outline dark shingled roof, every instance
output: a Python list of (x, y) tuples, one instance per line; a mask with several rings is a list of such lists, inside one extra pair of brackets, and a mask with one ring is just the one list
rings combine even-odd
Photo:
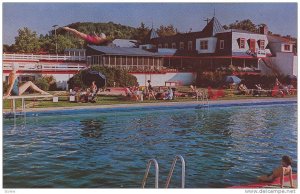
[(282, 37), (271, 35), (267, 35), (267, 37), (269, 41), (269, 42), (274, 43), (282, 43), (293, 44), (296, 42), (294, 41), (284, 37)]
[(204, 28), (204, 29), (201, 31), (205, 34), (209, 36), (214, 36), (218, 33), (224, 32), (225, 30), (220, 23), (214, 16), (210, 21)]
[(135, 48), (121, 47), (116, 47), (104, 46), (100, 46), (88, 45), (88, 49), (89, 48), (101, 53), (102, 54), (120, 55), (138, 56), (157, 56), (156, 54), (149, 52), (139, 48)]
[(216, 35), (218, 33), (226, 32), (225, 30), (220, 23), (215, 17), (213, 17), (208, 24), (204, 27), (202, 31), (194, 32), (180, 33), (174, 34), (176, 35), (161, 37), (153, 38), (151, 38), (155, 40), (156, 39), (162, 41), (171, 41), (175, 39), (183, 41), (192, 39), (193, 38), (199, 38), (212, 37)]

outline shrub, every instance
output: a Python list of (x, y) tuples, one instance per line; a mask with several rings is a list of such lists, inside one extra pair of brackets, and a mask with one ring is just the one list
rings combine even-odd
[(3, 94), (5, 94), (7, 92), (8, 88), (8, 82), (4, 81), (3, 84)]
[(56, 91), (58, 89), (57, 86), (55, 78), (51, 75), (50, 76), (48, 75), (46, 76), (44, 76), (43, 79), (45, 79), (49, 84), (49, 89), (47, 90), (52, 91)]
[(34, 84), (41, 89), (45, 91), (48, 91), (49, 89), (50, 83), (49, 85), (48, 80), (43, 77), (39, 78), (38, 79), (34, 81)]
[[(281, 75), (276, 76), (274, 75), (249, 75), (245, 74), (247, 75), (237, 75), (248, 88), (255, 88), (256, 83), (257, 84), (261, 84), (265, 89), (269, 89), (274, 87), (274, 84), (277, 77), (279, 81), (284, 84), (289, 84), (287, 76)], [(232, 75), (231, 72), (217, 71), (213, 72), (198, 72), (196, 81), (196, 85), (200, 87), (206, 87), (210, 86), (214, 88), (220, 87), (227, 84), (224, 82), (224, 78), (229, 75)]]
[(109, 87), (113, 86), (116, 81), (116, 85), (121, 87), (128, 86), (132, 86), (137, 84), (137, 80), (135, 76), (129, 74), (127, 70), (113, 68), (100, 66), (92, 66), (91, 68), (84, 70), (82, 70), (71, 78), (68, 81), (69, 88), (79, 87), (80, 88), (85, 88), (90, 87), (84, 84), (82, 78), (84, 74), (91, 70), (97, 71), (102, 73), (102, 74), (106, 76), (106, 86)]
[(215, 72), (202, 72), (197, 74), (196, 85), (202, 87), (206, 87), (210, 86), (215, 88), (221, 86), (223, 86), (225, 84), (224, 79), (225, 76), (229, 74), (228, 73), (217, 71)]

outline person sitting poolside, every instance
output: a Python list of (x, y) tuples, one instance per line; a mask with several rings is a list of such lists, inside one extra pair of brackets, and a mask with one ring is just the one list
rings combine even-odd
[(18, 96), (22, 95), (28, 88), (34, 89), (33, 90), (40, 93), (44, 95), (48, 95), (50, 94), (46, 92), (37, 87), (35, 84), (30, 81), (27, 82), (21, 85), (19, 85), (19, 79), (16, 72), (17, 72), (17, 65), (13, 65), (13, 69), (12, 71), (9, 75), (8, 80), (9, 84), (8, 89), (4, 98), (6, 98), (10, 96)]
[(93, 34), (87, 34), (80, 32), (75, 29), (67, 27), (61, 27), (65, 30), (70, 32), (74, 34), (78, 37), (86, 41), (91, 44), (98, 45), (106, 44), (107, 43), (107, 39), (105, 34), (103, 33), (102, 33), (98, 36), (97, 34), (93, 32)]
[(171, 87), (168, 87), (168, 89), (166, 93), (164, 98), (162, 99), (167, 100), (172, 100), (173, 98), (173, 91)]
[(150, 80), (146, 81), (148, 82), (147, 92), (149, 101), (150, 100), (152, 96), (153, 97), (155, 101), (156, 99), (154, 89), (151, 84), (151, 81)]
[(137, 97), (136, 93), (135, 89), (136, 91), (135, 87), (131, 88), (133, 87), (126, 87), (125, 89), (125, 93), (126, 97), (130, 99), (130, 100), (133, 99), (137, 101), (139, 100), (138, 95)]
[(292, 176), (292, 166), (291, 168), (292, 161), (290, 157), (285, 155), (284, 157), (283, 155), (281, 162), (281, 166), (278, 167), (273, 170), (271, 174), (260, 176), (258, 178), (259, 181), (267, 182), (271, 182), (275, 180), (276, 178), (280, 177), (281, 188), (283, 188), (284, 178), (285, 175), (289, 175), (290, 183), (290, 185), (293, 189), (294, 187)]
[(196, 88), (196, 86), (190, 85), (190, 90), (191, 88), (190, 96), (191, 94), (192, 98), (197, 98), (199, 94), (199, 92)]
[(90, 89), (89, 87), (90, 91), (88, 94), (88, 102), (92, 102), (92, 103), (96, 102), (95, 99), (97, 95), (98, 91), (98, 88), (95, 81), (94, 80), (91, 84)]

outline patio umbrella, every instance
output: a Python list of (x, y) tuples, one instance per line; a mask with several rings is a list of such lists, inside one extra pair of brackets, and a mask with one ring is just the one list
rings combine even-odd
[(232, 83), (239, 84), (241, 81), (241, 79), (236, 76), (226, 76), (225, 78), (225, 82), (228, 83)]
[(288, 78), (291, 80), (296, 80), (297, 78), (297, 76), (293, 75), (288, 75)]
[(82, 76), (82, 80), (85, 85), (90, 86), (94, 80), (98, 88), (104, 87), (106, 84), (106, 77), (101, 73), (97, 71), (89, 71)]
[(288, 75), (285, 80), (287, 84), (290, 84), (298, 82), (297, 81), (297, 76), (293, 75)]

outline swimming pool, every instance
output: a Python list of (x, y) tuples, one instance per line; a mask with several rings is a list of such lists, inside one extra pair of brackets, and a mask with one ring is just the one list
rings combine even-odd
[[(10, 119), (4, 119), (3, 134), (3, 188), (139, 188), (145, 172), (147, 160), (154, 158), (158, 160), (160, 171), (159, 188), (164, 186), (174, 156), (179, 154), (184, 157), (186, 164), (186, 188), (213, 188), (250, 183), (255, 181), (256, 176), (267, 173), (280, 164), (281, 155), (290, 155), (294, 160), (294, 171), (297, 171), (297, 109), (296, 102), (282, 105), (236, 106), (205, 108), (196, 108), (192, 106), (165, 109), (159, 108), (113, 111), (83, 110), (71, 112), (55, 112), (40, 114), (36, 116), (32, 115), (26, 118)], [(175, 169), (170, 187), (180, 187), (180, 162)], [(154, 188), (154, 172), (152, 168), (146, 186)]]

